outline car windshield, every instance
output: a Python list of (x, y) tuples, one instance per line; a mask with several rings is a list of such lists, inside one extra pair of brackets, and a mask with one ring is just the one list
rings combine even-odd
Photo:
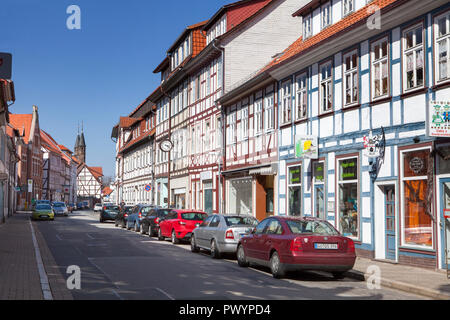
[(231, 226), (248, 225), (255, 226), (259, 223), (258, 222), (255, 218), (251, 217), (233, 216), (231, 217), (225, 217), (225, 219), (227, 226)]
[(36, 206), (36, 210), (50, 210), (52, 209), (50, 205), (44, 204), (40, 204)]
[(203, 221), (207, 216), (207, 215), (203, 213), (191, 212), (189, 213), (182, 213), (181, 215), (182, 219), (187, 220), (192, 220)]
[(322, 221), (311, 221), (291, 220), (287, 220), (286, 222), (290, 229), (292, 233), (296, 234), (300, 234), (309, 233), (314, 234), (335, 235), (340, 235), (329, 223)]
[(65, 207), (65, 204), (63, 203), (54, 203), (53, 206), (56, 207)]

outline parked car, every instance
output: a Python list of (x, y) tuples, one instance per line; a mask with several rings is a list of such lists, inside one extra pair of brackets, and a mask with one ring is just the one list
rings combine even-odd
[(94, 207), (94, 212), (98, 212), (102, 211), (103, 206), (102, 205), (101, 203), (96, 203)]
[(60, 202), (53, 202), (52, 206), (54, 214), (57, 215), (69, 216), (68, 215), (68, 210), (65, 204), (66, 203)]
[(199, 211), (187, 210), (172, 210), (166, 217), (159, 222), (158, 235), (158, 239), (162, 241), (166, 238), (171, 238), (172, 243), (177, 244), (182, 240), (190, 241), (191, 236), (194, 229), (199, 226), (208, 217), (207, 213)]
[(126, 224), (126, 229), (129, 230), (134, 229), (137, 233), (140, 229), (141, 221), (148, 213), (152, 209), (156, 207), (152, 205), (140, 204), (139, 204), (134, 207), (132, 211), (128, 216)]
[(50, 204), (44, 204), (37, 204), (33, 210), (32, 213), (32, 217), (31, 215), (32, 220), (49, 220), (53, 221), (54, 219), (54, 215), (53, 210)]
[(78, 202), (77, 205), (77, 210), (83, 210), (84, 208), (84, 206), (82, 202)]
[(345, 272), (352, 269), (356, 259), (354, 242), (349, 238), (343, 236), (328, 222), (316, 218), (270, 217), (259, 223), (251, 234), (243, 237), (239, 242), (237, 250), (237, 258), (239, 266), (246, 267), (251, 263), (269, 267), (274, 278), (282, 278), (286, 271), (297, 270), (318, 270), (331, 272), (336, 279), (343, 278)]
[(100, 215), (99, 219), (100, 223), (102, 223), (106, 221), (115, 221), (120, 211), (120, 207), (118, 205), (110, 204), (106, 204), (104, 205), (103, 205), (100, 211)]
[(134, 206), (124, 206), (123, 210), (119, 210), (121, 211), (117, 214), (115, 221), (115, 225), (116, 227), (119, 226), (123, 228), (127, 227), (126, 226), (128, 215), (131, 213)]
[(156, 236), (158, 233), (159, 224), (160, 220), (164, 219), (173, 209), (161, 208), (154, 208), (149, 211), (149, 212), (141, 221), (140, 227), (141, 226), (140, 230), (141, 234), (147, 234), (151, 237)]
[(222, 253), (236, 253), (238, 242), (242, 236), (251, 233), (254, 227), (260, 222), (252, 216), (248, 215), (212, 215), (207, 218), (199, 227), (193, 230), (191, 241), (191, 252), (197, 252), (201, 249), (209, 250), (212, 257), (217, 259), (221, 257)]
[(75, 204), (73, 203), (68, 203), (67, 206), (68, 211), (71, 213), (75, 210)]

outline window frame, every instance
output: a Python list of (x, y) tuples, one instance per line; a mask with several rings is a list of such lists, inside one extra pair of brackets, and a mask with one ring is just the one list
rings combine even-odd
[[(342, 16), (345, 17), (350, 14), (354, 12), (355, 10), (355, 0), (342, 0)], [(351, 11), (349, 8), (346, 12), (346, 3), (349, 4), (351, 4)]]
[[(391, 79), (391, 75), (390, 70), (391, 64), (390, 59), (391, 61), (390, 37), (389, 35), (385, 35), (375, 40), (370, 43), (370, 57), (371, 91), (371, 101), (374, 102), (390, 97), (392, 88), (390, 83)], [(382, 66), (384, 61), (386, 61), (387, 75), (387, 93), (375, 97), (375, 77), (374, 79), (375, 71), (375, 65), (378, 64), (380, 65), (380, 94), (382, 91), (383, 73)], [(375, 59), (375, 54), (374, 49), (378, 43), (380, 46), (380, 52), (382, 52), (382, 44), (386, 40), (387, 56)]]
[[(286, 216), (300, 217), (304, 216), (304, 212), (303, 211), (304, 207), (303, 194), (304, 190), (303, 189), (303, 162), (295, 162), (297, 163), (292, 163), (286, 164), (286, 174), (287, 172), (286, 184), (287, 188), (286, 189)], [(289, 201), (290, 199), (290, 188), (293, 187), (300, 187), (300, 215), (298, 216), (292, 215), (290, 211)], [(290, 171), (292, 168), (296, 168), (298, 167), (300, 171), (300, 182), (298, 183), (291, 183), (290, 178)]]
[[(343, 99), (343, 108), (349, 108), (360, 104), (360, 85), (361, 87), (360, 78), (360, 62), (361, 58), (358, 48), (354, 48), (344, 53), (342, 57), (342, 77)], [(357, 97), (356, 101), (353, 101), (353, 93), (352, 96), (352, 101), (348, 104), (346, 100), (347, 84), (346, 77), (348, 74), (352, 74), (352, 81), (356, 75), (357, 80)], [(353, 69), (346, 70), (346, 57), (354, 55), (355, 53), (357, 57), (356, 61), (358, 66), (351, 68)], [(354, 89), (354, 81), (351, 82), (352, 88), (352, 94)]]
[[(283, 125), (290, 124), (292, 121), (292, 79), (291, 78), (284, 80), (281, 84), (281, 89), (280, 87), (281, 95), (281, 124)], [(288, 115), (288, 119), (286, 119), (286, 111), (287, 107), (288, 107), (287, 113)], [(287, 100), (289, 104), (289, 106), (285, 105)], [(289, 90), (285, 89), (289, 88)], [(287, 93), (285, 92), (288, 91)]]
[[(320, 10), (321, 26), (321, 30), (322, 30), (332, 25), (332, 10), (331, 1), (327, 1), (329, 2), (322, 4)], [(328, 15), (326, 16), (325, 17), (325, 12)]]
[[(426, 71), (425, 60), (426, 62), (425, 49), (425, 32), (423, 20), (402, 30), (401, 50), (402, 52), (402, 93), (408, 93), (425, 87)], [(421, 49), (422, 51), (422, 67), (423, 71), (422, 85), (409, 88), (408, 89), (407, 67), (407, 60), (406, 55), (412, 52), (414, 56), (414, 80), (417, 85), (417, 77), (416, 52)], [(421, 29), (422, 39), (421, 45), (416, 45), (410, 48), (407, 48), (407, 42), (406, 33), (413, 31), (413, 41), (415, 41), (416, 35), (415, 31), (420, 28)]]
[(309, 38), (313, 35), (312, 16), (312, 14), (307, 14), (309, 15), (303, 16), (302, 29), (303, 40), (305, 40)]
[[(308, 109), (309, 105), (308, 92), (309, 87), (308, 86), (308, 81), (309, 79), (307, 70), (304, 70), (296, 75), (295, 78), (295, 121), (300, 121), (308, 119)], [(305, 117), (299, 117), (299, 104), (304, 100), (297, 98), (299, 97), (299, 93), (303, 93), (306, 97), (305, 113)], [(300, 89), (299, 88), (299, 79), (304, 77), (305, 81), (305, 86)]]
[(263, 107), (263, 124), (264, 130), (266, 133), (275, 130), (275, 84), (273, 84), (269, 86), (264, 90)]
[[(319, 64), (319, 70), (318, 68), (319, 74), (319, 115), (327, 114), (330, 113), (334, 112), (334, 105), (333, 101), (334, 97), (334, 87), (333, 82), (334, 72), (333, 59), (329, 59)], [(324, 110), (323, 105), (324, 99), (322, 86), (325, 82), (330, 84), (331, 98), (330, 96), (331, 102), (331, 108), (327, 110)], [(330, 73), (329, 77), (325, 79), (327, 80), (322, 79), (322, 67), (327, 65), (330, 65)]]
[[(450, 10), (437, 14), (433, 18), (433, 46), (434, 52), (433, 56), (434, 62), (434, 84), (439, 85), (446, 84), (450, 82)], [(447, 41), (447, 78), (443, 79), (444, 80), (439, 80), (439, 62), (440, 64), (439, 55), (439, 41)], [(443, 17), (447, 18), (446, 19), (446, 23), (447, 33), (443, 36), (439, 36), (439, 27), (438, 20)]]

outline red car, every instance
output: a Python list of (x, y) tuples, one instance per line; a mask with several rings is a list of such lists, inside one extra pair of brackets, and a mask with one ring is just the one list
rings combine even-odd
[(187, 210), (172, 210), (168, 215), (159, 221), (158, 238), (159, 240), (163, 240), (166, 238), (171, 238), (172, 243), (177, 244), (182, 240), (190, 240), (191, 235), (193, 230), (197, 227), (208, 217), (207, 213), (199, 211)]
[(343, 236), (328, 222), (316, 218), (270, 217), (258, 224), (251, 234), (243, 237), (240, 241), (237, 248), (237, 258), (239, 266), (246, 267), (251, 263), (269, 267), (274, 278), (282, 278), (287, 271), (304, 270), (318, 270), (331, 272), (335, 278), (339, 279), (344, 277), (345, 272), (352, 269), (356, 260), (355, 247), (353, 240)]

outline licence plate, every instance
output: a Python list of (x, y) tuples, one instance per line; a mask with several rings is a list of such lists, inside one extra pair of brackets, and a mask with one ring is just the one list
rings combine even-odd
[(315, 243), (315, 249), (326, 250), (337, 250), (338, 248), (338, 244), (324, 243)]

